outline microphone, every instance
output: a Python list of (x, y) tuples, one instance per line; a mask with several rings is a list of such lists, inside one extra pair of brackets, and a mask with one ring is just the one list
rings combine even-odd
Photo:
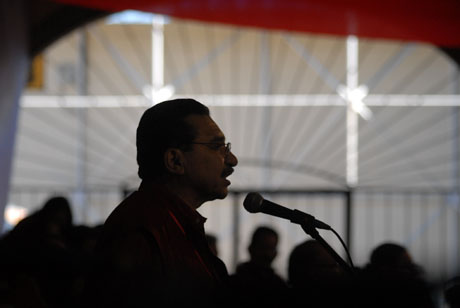
[(252, 213), (256, 213), (261, 212), (270, 215), (290, 220), (291, 222), (302, 225), (309, 225), (319, 229), (332, 230), (330, 226), (325, 223), (318, 220), (313, 216), (304, 212), (287, 208), (270, 201), (266, 200), (258, 193), (254, 192), (247, 193), (247, 195), (243, 203), (244, 207), (248, 212)]

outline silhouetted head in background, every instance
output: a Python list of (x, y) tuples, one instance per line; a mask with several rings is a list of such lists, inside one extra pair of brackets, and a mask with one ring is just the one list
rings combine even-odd
[(239, 301), (238, 307), (283, 307), (286, 298), (287, 286), (283, 278), (277, 274), (272, 265), (273, 262), (277, 255), (278, 234), (274, 229), (267, 226), (259, 226), (253, 231), (248, 250), (251, 260), (238, 264), (235, 272), (230, 278), (230, 282)]
[(47, 230), (50, 234), (63, 232), (68, 231), (72, 224), (72, 214), (69, 202), (67, 198), (60, 196), (50, 198), (47, 202), (46, 202), (41, 210), (41, 214), (43, 221), (47, 223)]
[(48, 199), (40, 209), (26, 217), (17, 224), (11, 232), (14, 237), (29, 238), (29, 239), (38, 237), (43, 238), (62, 238), (69, 230), (72, 226), (72, 212), (68, 199), (62, 196), (56, 196)]
[(272, 262), (277, 257), (278, 234), (275, 230), (269, 227), (265, 226), (261, 226), (256, 229), (253, 233), (252, 237), (251, 242), (248, 248), (248, 251), (250, 255), (251, 262), (263, 267), (271, 267)]
[(341, 269), (335, 260), (320, 243), (315, 240), (307, 240), (294, 247), (289, 257), (288, 270), (288, 280), (291, 286), (294, 287), (304, 288), (310, 286), (324, 286), (335, 283), (343, 274)]
[(409, 253), (406, 248), (398, 244), (394, 243), (383, 243), (375, 248), (371, 253), (370, 262), (368, 266), (375, 270), (384, 271), (389, 271), (405, 273), (405, 274), (417, 276), (421, 275), (421, 269), (413, 262), (411, 257)]
[(404, 246), (394, 243), (383, 243), (374, 248), (371, 253), (369, 263), (366, 265), (361, 274), (361, 287), (363, 296), (361, 298), (366, 306), (373, 307), (436, 307), (431, 297), (430, 290), (422, 276), (423, 272), (421, 267), (414, 263), (408, 251)]

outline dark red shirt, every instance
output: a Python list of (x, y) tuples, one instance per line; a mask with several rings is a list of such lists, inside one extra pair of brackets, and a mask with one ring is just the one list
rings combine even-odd
[(100, 279), (98, 288), (100, 306), (111, 307), (115, 306), (144, 307), (155, 305), (191, 305), (195, 304), (213, 306), (220, 305), (226, 302), (228, 293), (226, 286), (228, 274), (224, 263), (211, 252), (205, 238), (204, 227), (205, 218), (164, 187), (150, 183), (142, 183), (139, 190), (127, 197), (111, 214), (105, 222), (98, 247), (99, 263), (96, 279)]

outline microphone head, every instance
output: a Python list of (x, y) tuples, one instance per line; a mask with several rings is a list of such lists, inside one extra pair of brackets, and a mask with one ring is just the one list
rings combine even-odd
[(255, 213), (260, 212), (264, 199), (259, 193), (255, 192), (252, 192), (247, 194), (243, 203), (244, 207), (247, 211), (251, 213)]

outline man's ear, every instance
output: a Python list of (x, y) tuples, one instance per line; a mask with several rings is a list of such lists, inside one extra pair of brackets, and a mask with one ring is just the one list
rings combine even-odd
[(170, 173), (179, 175), (183, 175), (184, 173), (184, 156), (182, 151), (176, 148), (169, 148), (165, 151), (164, 158), (164, 163), (166, 168)]

